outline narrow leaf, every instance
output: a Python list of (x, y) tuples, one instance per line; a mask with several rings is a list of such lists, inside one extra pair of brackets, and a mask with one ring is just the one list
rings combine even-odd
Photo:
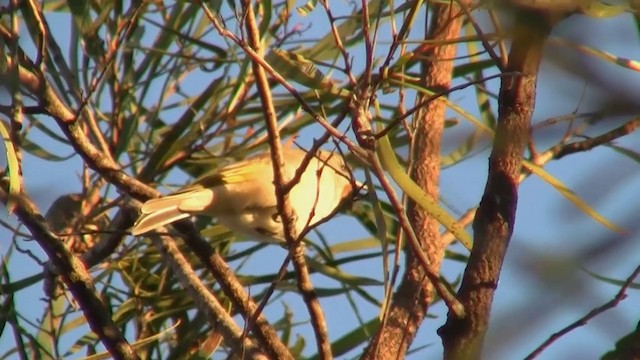
[(6, 206), (8, 212), (12, 213), (16, 205), (16, 197), (20, 194), (22, 181), (21, 178), (21, 171), (17, 153), (8, 131), (8, 126), (4, 121), (0, 121), (0, 134), (3, 140), (7, 162), (9, 181), (9, 195)]
[(625, 233), (625, 230), (610, 221), (600, 214), (589, 205), (559, 180), (554, 177), (542, 168), (535, 165), (529, 161), (523, 159), (523, 166), (552, 186), (562, 195), (571, 202), (579, 209), (609, 229), (619, 233)]
[(387, 136), (380, 138), (378, 143), (377, 152), (383, 167), (387, 171), (402, 190), (426, 211), (431, 216), (435, 219), (454, 235), (469, 251), (472, 247), (472, 242), (471, 238), (461, 226), (457, 223), (455, 219), (448, 214), (446, 210), (440, 207), (438, 203), (421, 189), (406, 173), (399, 164), (394, 151)]

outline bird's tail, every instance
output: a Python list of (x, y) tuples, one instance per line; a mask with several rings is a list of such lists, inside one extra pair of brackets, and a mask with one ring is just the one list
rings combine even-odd
[(130, 232), (134, 236), (140, 235), (160, 227), (188, 217), (192, 215), (201, 213), (211, 206), (214, 198), (214, 192), (209, 189), (197, 187), (183, 190), (174, 194), (150, 200), (144, 203), (141, 209), (141, 215)]
[(184, 200), (184, 196), (181, 194), (176, 194), (147, 201), (141, 208), (141, 214), (131, 230), (131, 234), (135, 236), (143, 234), (155, 229), (185, 218), (189, 217), (191, 214), (180, 211), (179, 204)]

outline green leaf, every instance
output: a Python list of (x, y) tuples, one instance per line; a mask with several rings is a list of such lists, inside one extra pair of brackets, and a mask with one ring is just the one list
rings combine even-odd
[(604, 146), (608, 147), (621, 154), (629, 158), (638, 163), (640, 163), (640, 153), (630, 149), (609, 143), (610, 144), (604, 144)]
[(73, 152), (66, 156), (59, 156), (52, 153), (43, 148), (39, 145), (37, 143), (33, 142), (26, 137), (22, 138), (22, 149), (23, 149), (30, 154), (45, 160), (59, 162), (68, 160), (77, 155), (75, 152)]
[(29, 277), (13, 282), (7, 284), (3, 284), (0, 287), (0, 295), (6, 296), (7, 295), (14, 294), (19, 291), (23, 290), (39, 282), (44, 279), (43, 273), (39, 273)]
[[(366, 342), (370, 341), (372, 336), (380, 324), (380, 320), (377, 318), (373, 318), (361, 326), (356, 328), (338, 339), (331, 344), (332, 352), (334, 356), (341, 356), (353, 350)], [(308, 360), (315, 360), (319, 359), (317, 353)]]
[(332, 254), (338, 254), (348, 252), (353, 252), (374, 249), (380, 249), (381, 245), (381, 241), (375, 237), (369, 237), (367, 238), (357, 239), (346, 241), (331, 245), (330, 250)]
[[(595, 273), (583, 268), (582, 270), (584, 271), (591, 276), (597, 279), (612, 285), (620, 287), (626, 285), (627, 281), (626, 279), (616, 279), (608, 277), (603, 276)], [(640, 283), (632, 283), (628, 285), (629, 290), (630, 289), (640, 289)]]
[(579, 209), (609, 229), (619, 233), (625, 233), (625, 230), (608, 220), (596, 211), (559, 180), (554, 177), (542, 168), (534, 164), (527, 160), (523, 160), (523, 166), (552, 186), (562, 195), (571, 202)]
[(7, 161), (7, 171), (9, 179), (9, 196), (7, 200), (6, 206), (8, 213), (12, 213), (16, 205), (16, 199), (22, 191), (22, 177), (20, 164), (18, 159), (18, 155), (13, 143), (10, 138), (9, 131), (10, 126), (5, 121), (0, 121), (0, 136), (2, 136), (5, 149), (5, 153)]
[(314, 10), (317, 4), (317, 0), (308, 0), (306, 3), (296, 8), (297, 11), (300, 16), (306, 16)]
[(274, 49), (266, 56), (265, 60), (277, 71), (284, 76), (300, 84), (314, 90), (319, 90), (346, 98), (350, 94), (349, 90), (338, 87), (336, 83), (327, 79), (327, 77), (315, 67), (314, 63), (298, 53), (278, 49)]
[(317, 261), (310, 257), (306, 257), (309, 268), (335, 280), (339, 281), (340, 283), (347, 284), (354, 286), (378, 286), (383, 283), (375, 279), (363, 277), (356, 276), (343, 272), (339, 268), (330, 266)]
[(586, 15), (591, 17), (598, 18), (605, 18), (618, 16), (624, 13), (632, 10), (628, 4), (620, 5), (613, 5), (609, 4), (596, 0), (588, 0), (582, 2), (579, 7), (581, 12)]
[(441, 224), (449, 231), (470, 251), (472, 247), (472, 239), (461, 226), (457, 223), (455, 219), (449, 215), (445, 209), (439, 206), (438, 202), (425, 193), (406, 173), (399, 164), (395, 154), (387, 136), (383, 136), (378, 140), (377, 152), (384, 170), (388, 172), (401, 189), (427, 212), (431, 216)]

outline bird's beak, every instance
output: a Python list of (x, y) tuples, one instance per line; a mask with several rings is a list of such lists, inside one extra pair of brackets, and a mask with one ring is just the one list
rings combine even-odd
[(360, 192), (361, 189), (367, 189), (367, 187), (365, 183), (360, 182), (356, 180), (355, 180), (345, 186), (343, 190), (342, 197), (345, 198), (356, 194)]

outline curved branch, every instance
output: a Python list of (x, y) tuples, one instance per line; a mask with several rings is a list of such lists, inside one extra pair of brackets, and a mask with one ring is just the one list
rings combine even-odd
[[(68, 250), (61, 239), (49, 229), (48, 224), (24, 192), (16, 201), (15, 213), (23, 224), (27, 227), (37, 242), (47, 254), (53, 266), (78, 302), (90, 327), (99, 337), (101, 341), (113, 357), (117, 359), (139, 359), (133, 347), (127, 342), (119, 328), (110, 317), (110, 312), (99, 297), (92, 280), (83, 263)], [(0, 197), (5, 204), (9, 196), (3, 183), (0, 192)]]
[(588, 321), (605, 312), (606, 311), (614, 308), (627, 297), (626, 291), (631, 286), (633, 282), (640, 274), (640, 266), (638, 266), (627, 278), (613, 299), (604, 304), (593, 309), (588, 313), (576, 321), (557, 332), (553, 334), (545, 341), (527, 356), (523, 359), (528, 360), (532, 360), (536, 358), (548, 347), (557, 340), (568, 333), (582, 326), (586, 325)]

